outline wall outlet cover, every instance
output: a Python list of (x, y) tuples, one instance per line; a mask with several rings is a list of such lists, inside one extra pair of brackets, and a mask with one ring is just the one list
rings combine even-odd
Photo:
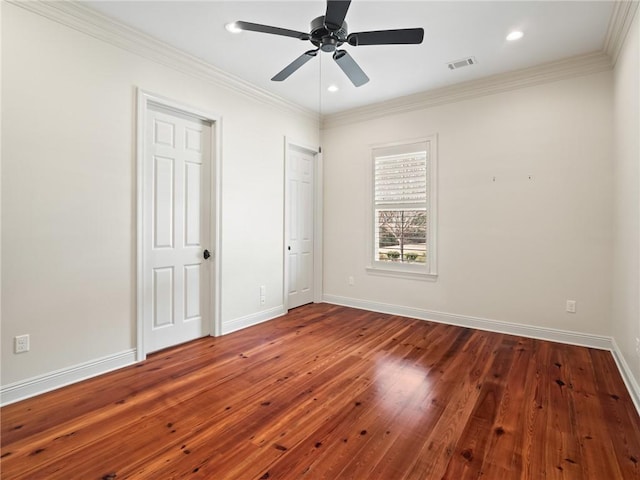
[(14, 337), (14, 353), (21, 353), (28, 352), (30, 348), (30, 339), (28, 334), (26, 335), (22, 335)]

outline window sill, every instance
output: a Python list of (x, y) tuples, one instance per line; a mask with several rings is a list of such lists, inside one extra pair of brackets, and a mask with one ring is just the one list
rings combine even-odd
[(365, 269), (368, 274), (375, 275), (419, 280), (437, 282), (438, 273), (418, 271), (411, 271), (407, 269), (397, 269), (385, 267), (376, 267), (370, 266)]

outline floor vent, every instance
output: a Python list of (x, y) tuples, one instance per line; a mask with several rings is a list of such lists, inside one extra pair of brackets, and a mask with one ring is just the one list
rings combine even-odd
[(475, 58), (476, 57), (467, 57), (467, 58), (452, 62), (451, 62), (447, 64), (449, 69), (453, 70), (472, 65), (475, 65), (477, 62)]

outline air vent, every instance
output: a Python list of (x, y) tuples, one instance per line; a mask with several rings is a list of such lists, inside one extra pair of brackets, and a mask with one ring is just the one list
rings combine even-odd
[(477, 63), (475, 57), (467, 57), (467, 58), (452, 62), (448, 63), (448, 69), (453, 70), (468, 66), (473, 65)]

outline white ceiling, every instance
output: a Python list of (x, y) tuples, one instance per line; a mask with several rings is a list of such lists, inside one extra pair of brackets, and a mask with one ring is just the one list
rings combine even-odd
[[(313, 47), (310, 43), (292, 38), (253, 32), (229, 33), (224, 24), (241, 20), (308, 32), (311, 19), (325, 14), (326, 2), (314, 0), (288, 1), (89, 1), (81, 2), (104, 14), (186, 52), (276, 95), (323, 114), (332, 113), (397, 97), (554, 61), (573, 56), (602, 50), (614, 4), (610, 1), (393, 1), (353, 0), (346, 18), (350, 32), (399, 28), (423, 27), (426, 31), (422, 45), (360, 46), (344, 46), (370, 78), (370, 82), (359, 88), (354, 87), (328, 54), (319, 55), (283, 82), (273, 82), (269, 79), (300, 55)], [(447, 63), (473, 55), (478, 64), (453, 71), (447, 68)], [(524, 31), (524, 37), (516, 42), (507, 42), (504, 37), (513, 29)], [(325, 89), (332, 83), (340, 89), (333, 94)]]

